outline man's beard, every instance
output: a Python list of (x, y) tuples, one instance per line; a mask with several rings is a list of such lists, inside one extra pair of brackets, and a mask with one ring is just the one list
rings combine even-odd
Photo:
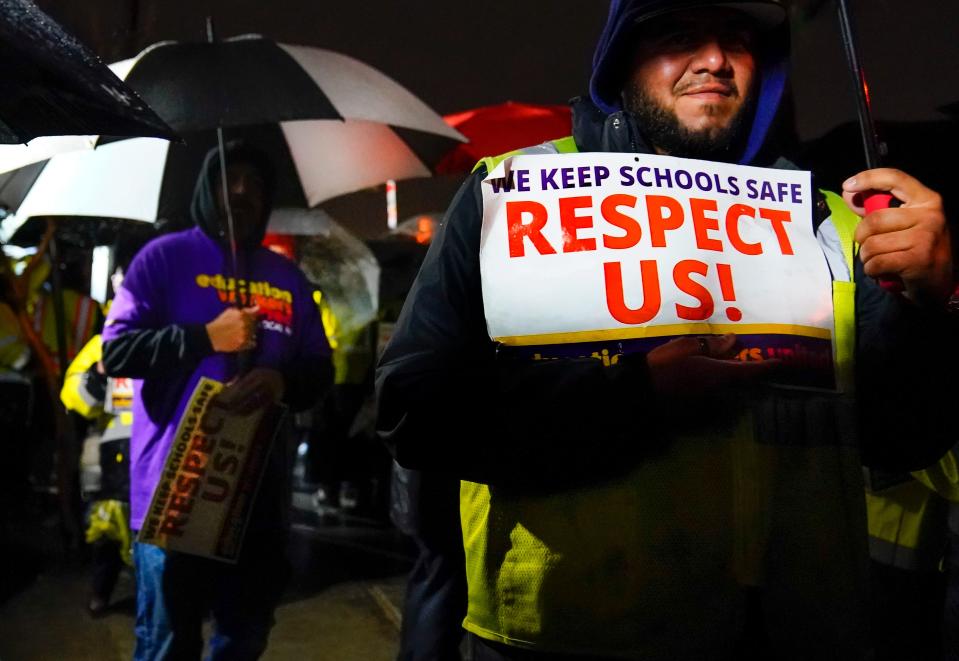
[(630, 83), (623, 92), (624, 107), (635, 117), (640, 131), (651, 146), (666, 154), (679, 157), (728, 162), (735, 160), (743, 148), (746, 135), (747, 120), (752, 116), (752, 94), (725, 126), (694, 130), (682, 125), (675, 113), (663, 107), (636, 85)]

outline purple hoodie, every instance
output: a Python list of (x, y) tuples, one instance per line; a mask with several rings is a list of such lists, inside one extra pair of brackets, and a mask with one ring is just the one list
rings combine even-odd
[[(104, 344), (124, 337), (123, 352), (141, 354), (133, 362), (150, 362), (149, 374), (127, 369), (128, 375), (143, 377), (134, 380), (133, 425), (130, 447), (131, 493), (131, 526), (139, 530), (187, 400), (201, 376), (226, 381), (235, 376), (236, 354), (213, 353), (204, 326), (231, 305), (234, 284), (229, 277), (228, 256), (224, 248), (197, 227), (152, 240), (133, 260), (110, 310), (103, 333)], [(316, 365), (331, 354), (313, 297), (313, 288), (293, 262), (265, 248), (255, 248), (248, 256), (239, 285), (261, 309), (253, 365), (274, 368), (286, 376), (289, 391), (291, 374), (305, 365)], [(108, 373), (113, 370), (104, 352)]]

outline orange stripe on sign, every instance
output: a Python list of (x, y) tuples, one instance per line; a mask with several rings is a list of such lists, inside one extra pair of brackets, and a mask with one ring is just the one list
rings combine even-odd
[(497, 342), (512, 346), (526, 346), (579, 343), (649, 338), (684, 335), (704, 335), (734, 333), (745, 335), (791, 335), (831, 340), (832, 330), (817, 327), (785, 324), (725, 324), (691, 323), (602, 330), (558, 333), (492, 338)]

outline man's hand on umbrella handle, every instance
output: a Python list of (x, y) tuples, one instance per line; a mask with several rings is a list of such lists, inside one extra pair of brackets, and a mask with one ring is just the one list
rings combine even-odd
[(228, 386), (218, 397), (229, 409), (240, 415), (247, 415), (271, 402), (278, 402), (282, 399), (285, 389), (285, 384), (282, 374), (273, 368), (258, 367), (253, 369)]
[[(879, 168), (859, 173), (843, 183), (843, 197), (852, 210), (864, 218), (856, 228), (855, 240), (861, 246), (859, 254), (866, 274), (872, 277), (895, 276), (902, 280), (906, 296), (916, 302), (940, 306), (948, 299), (953, 289), (952, 253), (949, 229), (946, 220), (941, 196), (911, 176), (897, 169)], [(902, 205), (867, 212), (864, 205), (864, 195), (874, 191), (891, 194)]]
[(647, 362), (653, 386), (658, 394), (668, 396), (702, 395), (726, 386), (756, 382), (768, 375), (781, 364), (778, 360), (747, 362), (734, 360), (737, 338), (731, 333), (720, 336), (689, 336), (675, 339), (657, 347), (647, 354)]
[(229, 307), (213, 320), (205, 325), (212, 346), (215, 351), (225, 353), (233, 353), (254, 349), (256, 342), (256, 326), (258, 318), (259, 306), (241, 308)]

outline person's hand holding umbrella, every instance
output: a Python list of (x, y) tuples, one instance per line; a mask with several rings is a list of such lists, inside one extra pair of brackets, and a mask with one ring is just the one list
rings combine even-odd
[[(270, 402), (279, 402), (282, 398), (285, 387), (282, 375), (276, 370), (263, 367), (255, 367), (233, 381), (220, 397), (222, 402), (232, 411), (240, 415), (246, 415)], [(223, 311), (213, 320), (205, 325), (214, 351), (221, 353), (238, 353), (253, 350), (256, 344), (256, 329), (259, 316), (259, 306), (240, 308), (232, 307)]]
[(861, 247), (859, 255), (867, 275), (877, 278), (881, 286), (888, 291), (901, 292), (915, 302), (933, 306), (942, 305), (954, 291), (955, 285), (952, 263), (952, 247), (941, 196), (908, 174), (896, 169), (881, 167), (883, 151), (875, 126), (868, 86), (859, 53), (851, 11), (846, 0), (837, 0), (837, 10), (846, 58), (853, 81), (867, 170), (847, 179), (842, 186), (845, 202), (864, 220), (857, 226), (855, 240)]
[[(914, 301), (939, 306), (951, 295), (954, 287), (952, 263), (951, 239), (941, 196), (908, 174), (892, 168), (876, 168), (861, 172), (843, 183), (843, 196), (850, 208), (864, 219), (857, 225), (855, 240), (861, 246), (859, 254), (866, 274), (873, 277), (896, 276), (902, 281), (905, 295)], [(876, 191), (892, 195), (902, 205), (866, 212), (864, 196)]]
[(234, 353), (251, 350), (256, 346), (256, 324), (258, 320), (259, 307), (254, 305), (249, 307), (235, 307), (227, 308), (205, 326), (213, 350), (219, 353)]

